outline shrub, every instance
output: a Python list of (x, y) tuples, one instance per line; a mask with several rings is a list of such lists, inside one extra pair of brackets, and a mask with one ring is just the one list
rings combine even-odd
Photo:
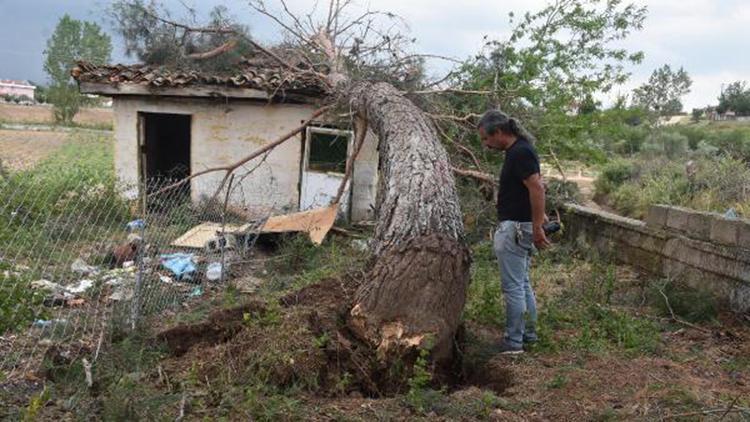
[(22, 274), (16, 271), (11, 265), (0, 262), (0, 335), (20, 329), (28, 327), (32, 321), (43, 316), (44, 310), (42, 306), (44, 295), (37, 290), (30, 288), (28, 279)]
[(715, 321), (718, 315), (718, 303), (714, 295), (709, 291), (705, 289), (695, 288), (682, 284), (666, 281), (664, 282), (656, 283), (653, 287), (650, 295), (653, 302), (664, 316), (671, 317), (673, 311), (675, 316), (694, 323), (711, 321)]
[(710, 144), (720, 149), (724, 153), (728, 154), (734, 158), (742, 160), (746, 162), (750, 162), (750, 130), (737, 128), (737, 129), (726, 131), (717, 131), (712, 134), (708, 140)]
[(598, 195), (607, 195), (613, 192), (624, 183), (632, 178), (635, 174), (635, 166), (629, 161), (621, 159), (617, 159), (608, 163), (604, 166), (595, 182), (595, 190)]
[(683, 156), (686, 156), (688, 150), (689, 142), (688, 137), (677, 132), (663, 130), (657, 132), (648, 138), (647, 142), (648, 146), (647, 151), (654, 155), (658, 155), (663, 154), (672, 159)]

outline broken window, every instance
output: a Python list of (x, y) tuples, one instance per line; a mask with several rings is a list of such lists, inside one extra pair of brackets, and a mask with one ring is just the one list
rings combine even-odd
[(324, 128), (309, 128), (308, 132), (309, 140), (308, 144), (309, 150), (307, 170), (311, 171), (320, 172), (345, 173), (348, 148), (351, 137), (351, 132)]

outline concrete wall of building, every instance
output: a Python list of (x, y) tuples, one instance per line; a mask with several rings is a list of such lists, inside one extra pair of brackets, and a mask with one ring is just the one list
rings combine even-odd
[[(209, 99), (146, 97), (131, 97), (121, 96), (114, 99), (115, 167), (118, 178), (124, 185), (135, 186), (139, 180), (138, 167), (138, 112), (186, 114), (191, 115), (191, 169), (193, 173), (208, 168), (229, 164), (290, 131), (310, 116), (315, 107), (310, 105), (274, 104), (245, 100), (220, 101)], [(233, 191), (230, 202), (233, 206), (242, 208), (252, 214), (267, 215), (272, 209), (275, 214), (298, 210), (301, 155), (303, 146), (301, 134), (294, 140), (290, 140), (275, 148), (266, 158), (260, 157), (245, 164), (238, 174), (257, 167), (250, 176), (239, 181), (241, 187)], [(371, 139), (364, 148), (360, 163), (355, 163), (354, 188), (352, 194), (357, 200), (352, 209), (352, 217), (356, 222), (367, 216), (361, 211), (374, 202), (374, 190), (368, 190), (372, 181), (360, 180), (371, 175), (366, 171), (373, 160), (377, 165), (377, 158), (373, 158), (375, 139)], [(222, 171), (195, 178), (191, 183), (191, 198), (196, 202), (213, 193), (223, 177)], [(129, 195), (135, 194), (136, 190), (130, 188)]]
[(375, 212), (377, 192), (379, 156), (378, 149), (378, 139), (372, 132), (368, 130), (364, 143), (354, 164), (352, 179), (351, 208), (351, 217), (352, 221), (371, 221), (375, 219)]
[(657, 205), (651, 208), (646, 222), (622, 217), (601, 211), (575, 205), (567, 205), (564, 217), (567, 236), (621, 262), (632, 265), (651, 274), (683, 281), (694, 287), (704, 288), (712, 292), (736, 313), (750, 313), (750, 220), (727, 219), (717, 214), (698, 212), (681, 208)]
[(26, 96), (33, 100), (34, 97), (35, 87), (30, 85), (23, 85), (12, 83), (0, 83), (0, 96), (8, 95), (19, 96)]

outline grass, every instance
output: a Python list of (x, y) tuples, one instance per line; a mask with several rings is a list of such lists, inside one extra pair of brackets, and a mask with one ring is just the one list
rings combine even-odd
[(96, 251), (102, 249), (102, 242), (109, 240), (112, 232), (120, 230), (131, 215), (127, 206), (116, 191), (113, 167), (111, 137), (74, 132), (59, 151), (31, 169), (10, 174), (0, 180), (0, 198), (4, 199), (0, 207), (0, 242), (3, 246), (0, 256), (0, 265), (10, 269), (23, 265), (23, 270), (10, 273), (14, 276), (2, 275), (0, 307), (0, 333), (27, 325), (34, 319), (41, 317), (44, 313), (38, 293), (28, 287), (29, 281), (44, 278), (60, 281), (74, 276), (70, 274), (70, 264), (84, 250)]
[[(613, 305), (612, 300), (618, 281), (614, 266), (601, 262), (587, 263), (576, 257), (575, 252), (565, 245), (559, 245), (555, 249), (547, 251), (536, 257), (532, 267), (531, 279), (536, 289), (539, 316), (538, 327), (541, 340), (534, 350), (541, 353), (557, 353), (567, 351), (603, 353), (610, 352), (621, 352), (631, 355), (657, 353), (660, 343), (660, 327), (651, 321), (631, 314)], [(464, 318), (482, 325), (489, 325), (501, 329), (504, 324), (504, 306), (500, 285), (499, 271), (489, 242), (482, 242), (474, 247), (474, 263)], [(573, 275), (574, 280), (556, 278), (564, 274)]]
[(314, 245), (305, 234), (291, 234), (281, 238), (280, 245), (271, 258), (268, 265), (270, 276), (267, 290), (274, 291), (281, 291), (289, 289), (299, 289), (326, 279), (343, 275), (347, 272), (354, 273), (364, 268), (367, 252), (354, 248), (350, 239), (335, 236), (331, 236), (320, 246)]

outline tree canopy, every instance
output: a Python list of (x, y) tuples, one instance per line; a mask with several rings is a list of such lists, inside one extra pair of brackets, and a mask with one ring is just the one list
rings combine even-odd
[[(511, 12), (512, 32), (505, 40), (486, 39), (484, 47), (477, 55), (466, 60), (451, 82), (458, 88), (469, 91), (488, 91), (490, 95), (452, 97), (444, 109), (460, 115), (468, 115), (497, 107), (521, 119), (538, 139), (542, 150), (553, 147), (564, 156), (597, 154), (596, 145), (577, 134), (591, 126), (591, 120), (597, 118), (595, 97), (626, 81), (629, 76), (625, 65), (641, 63), (643, 52), (627, 50), (618, 44), (633, 32), (641, 29), (647, 13), (646, 8), (616, 0), (558, 0), (538, 12), (525, 14), (519, 19)], [(481, 155), (479, 141), (473, 134), (466, 137), (472, 139), (475, 152)]]
[(50, 79), (48, 99), (54, 106), (56, 120), (62, 122), (71, 122), (81, 104), (81, 96), (71, 78), (70, 71), (78, 60), (83, 60), (98, 64), (103, 64), (109, 61), (112, 49), (111, 39), (96, 23), (77, 20), (66, 14), (59, 21), (54, 32), (47, 42), (47, 47), (44, 53), (45, 58), (44, 68)]
[(115, 29), (123, 39), (126, 54), (150, 65), (161, 65), (176, 68), (198, 69), (216, 71), (229, 71), (252, 49), (249, 43), (249, 31), (247, 27), (236, 22), (225, 5), (216, 6), (210, 11), (207, 21), (201, 24), (187, 24), (183, 22), (197, 22), (196, 10), (186, 7), (187, 19), (174, 19), (169, 10), (160, 3), (153, 0), (117, 0), (110, 6), (109, 13), (113, 19)]
[(656, 112), (660, 115), (673, 115), (681, 112), (683, 107), (681, 100), (683, 96), (689, 93), (692, 85), (692, 80), (688, 74), (683, 68), (673, 71), (669, 65), (665, 65), (653, 71), (649, 81), (633, 91), (633, 102), (643, 107)]
[(747, 83), (742, 81), (738, 81), (730, 84), (724, 89), (719, 98), (719, 104), (717, 108), (717, 112), (724, 113), (731, 110), (740, 115), (750, 115), (750, 88), (748, 88)]

